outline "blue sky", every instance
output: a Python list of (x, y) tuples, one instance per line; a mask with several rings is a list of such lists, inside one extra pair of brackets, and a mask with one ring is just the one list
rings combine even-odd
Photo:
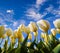
[(54, 27), (53, 22), (55, 19), (60, 18), (60, 0), (0, 0), (0, 25), (4, 25), (4, 26), (9, 28), (9, 27), (13, 29), (14, 31), (20, 24), (24, 24), (27, 25), (31, 22), (29, 21), (32, 21), (36, 22), (41, 19), (44, 19), (49, 21), (51, 25), (51, 29), (52, 28)]

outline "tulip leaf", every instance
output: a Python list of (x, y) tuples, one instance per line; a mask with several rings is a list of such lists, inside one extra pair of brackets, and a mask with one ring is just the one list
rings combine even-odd
[(58, 44), (53, 50), (54, 53), (60, 53), (60, 44)]

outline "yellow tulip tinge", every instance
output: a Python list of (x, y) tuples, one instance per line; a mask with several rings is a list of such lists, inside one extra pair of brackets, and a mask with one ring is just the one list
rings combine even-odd
[(31, 32), (36, 32), (38, 30), (37, 26), (35, 22), (30, 22), (30, 24), (28, 25), (30, 29)]
[(49, 40), (53, 40), (53, 38), (52, 34), (49, 34)]
[(48, 21), (46, 20), (41, 20), (37, 22), (37, 25), (40, 27), (38, 28), (44, 32), (47, 32), (50, 27), (50, 25)]
[(11, 28), (7, 28), (6, 30), (6, 34), (9, 38), (9, 36), (13, 35), (13, 32)]
[(26, 25), (22, 24), (19, 26), (22, 32), (24, 32), (25, 28), (25, 26)]
[(60, 33), (60, 29), (56, 29), (57, 33)]
[(7, 35), (5, 34), (0, 37), (3, 39), (5, 39)]
[(60, 33), (60, 19), (55, 19), (57, 20), (53, 21), (53, 23), (56, 29), (57, 33)]
[(43, 38), (44, 40), (45, 36), (45, 33), (42, 32), (41, 34), (41, 38)]
[(24, 31), (28, 36), (30, 32), (30, 28), (28, 26), (24, 28)]
[(10, 36), (11, 42), (12, 43), (14, 44), (15, 43), (15, 39), (13, 35)]
[(18, 28), (17, 33), (17, 37), (19, 42), (23, 42), (24, 38), (20, 28)]
[(28, 39), (31, 40), (32, 40), (32, 34), (31, 33), (28, 35)]
[(52, 28), (54, 29), (51, 29), (51, 32), (53, 36), (56, 36), (56, 29)]
[(15, 39), (17, 39), (18, 38), (17, 31), (16, 29), (13, 34)]
[(34, 36), (36, 37), (38, 34), (37, 29), (38, 31), (38, 28), (35, 22), (29, 22), (31, 23), (27, 26), (29, 27), (31, 32), (33, 32)]
[(58, 29), (60, 29), (60, 19), (55, 19), (57, 20), (53, 21), (54, 26)]
[(30, 47), (31, 43), (32, 42), (27, 42), (27, 47)]
[[(0, 44), (4, 42), (4, 44), (3, 47), (5, 51), (3, 53), (5, 52), (5, 53), (11, 53), (11, 52), (13, 53), (16, 52), (16, 53), (26, 53), (27, 51), (30, 51), (28, 53), (34, 53), (36, 51), (36, 53), (40, 53), (41, 52), (41, 53), (49, 53), (49, 52), (51, 53), (50, 50), (53, 51), (54, 50), (53, 48), (57, 46), (57, 44), (60, 44), (60, 40), (57, 39), (56, 37), (57, 33), (60, 33), (60, 19), (57, 19), (53, 22), (54, 23), (55, 28), (52, 28), (50, 29), (50, 23), (47, 20), (40, 20), (40, 21), (37, 21), (37, 23), (34, 22), (30, 22), (30, 24), (28, 26), (26, 26), (24, 24), (22, 24), (16, 30), (13, 30), (11, 28), (6, 28), (4, 26), (0, 26), (0, 39), (1, 41), (0, 41)], [(15, 43), (17, 43), (16, 41), (18, 41), (18, 45), (16, 45), (17, 46), (17, 48), (14, 48), (15, 47)], [(24, 33), (26, 33), (27, 35), (26, 38), (24, 38), (25, 37), (25, 34)], [(10, 45), (8, 45), (8, 43), (9, 41), (12, 41), (10, 42)], [(44, 52), (48, 50), (48, 52)], [(39, 31), (39, 29), (42, 31)], [(38, 35), (40, 34), (40, 37)], [(49, 29), (51, 30), (49, 31)], [(33, 37), (33, 35), (35, 36)], [(29, 40), (30, 42), (28, 42)], [(6, 48), (8, 48), (7, 50)], [(13, 50), (15, 51), (13, 52)], [(23, 34), (24, 34), (24, 37)], [(9, 47), (6, 47), (9, 46)], [(39, 29), (38, 28), (39, 27)], [(23, 33), (23, 32), (25, 32)], [(32, 33), (34, 33), (32, 34)], [(41, 38), (39, 39), (39, 38)], [(3, 41), (3, 40), (5, 40)], [(0, 49), (1, 50), (1, 48)], [(32, 37), (33, 37), (33, 38)], [(5, 41), (5, 42), (4, 41)], [(11, 48), (11, 49), (10, 49)], [(45, 49), (46, 48), (46, 49)], [(17, 49), (17, 50), (16, 50)], [(20, 51), (19, 51), (20, 50)], [(25, 52), (26, 51), (26, 52)], [(30, 52), (31, 51), (31, 52)], [(2, 52), (1, 53), (2, 53)]]
[(0, 26), (0, 38), (1, 38), (3, 34), (4, 36), (5, 31), (5, 27), (4, 26)]
[(34, 32), (33, 33), (35, 37), (38, 35), (38, 31)]
[(41, 39), (42, 37), (47, 44), (49, 40), (49, 36), (45, 33), (41, 33)]

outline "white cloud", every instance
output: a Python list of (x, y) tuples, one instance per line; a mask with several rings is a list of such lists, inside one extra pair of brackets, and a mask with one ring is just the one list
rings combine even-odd
[(39, 8), (39, 6), (43, 4), (46, 0), (36, 0), (36, 7)]
[(32, 19), (36, 21), (44, 17), (47, 13), (45, 12), (42, 14), (38, 12), (37, 12), (33, 9), (28, 9), (26, 16), (29, 18), (27, 19)]
[(32, 9), (32, 7), (28, 9), (27, 8), (26, 15), (28, 18), (28, 19), (32, 19), (36, 21), (44, 17), (47, 13), (45, 12), (42, 14), (39, 12), (40, 8), (41, 5), (45, 3), (44, 2), (47, 0), (36, 0), (36, 3), (32, 6), (34, 6)]
[(60, 1), (57, 1), (57, 4), (60, 4)]
[(22, 24), (26, 24), (26, 21), (22, 19), (21, 19), (19, 23)]
[(52, 11), (54, 7), (51, 5), (49, 7), (45, 9), (46, 11), (51, 12), (52, 12)]
[(22, 19), (17, 20), (13, 21), (10, 25), (13, 29), (13, 30), (19, 28), (17, 27), (21, 24), (26, 24), (26, 21)]
[[(5, 11), (4, 9), (2, 13), (2, 10), (0, 10), (0, 25), (4, 25), (6, 27), (10, 26), (12, 22), (13, 23), (15, 20), (13, 17), (13, 13), (12, 15), (13, 12), (11, 10), (11, 12), (8, 10)], [(7, 11), (7, 12), (6, 13), (6, 11)], [(8, 12), (10, 13), (7, 13)], [(9, 24), (8, 25), (8, 23), (9, 23)]]
[(13, 10), (6, 10), (7, 13), (14, 14)]
[(9, 25), (5, 24), (3, 25), (6, 27)]
[(56, 17), (60, 17), (60, 8), (59, 6), (56, 10), (54, 7), (55, 6), (50, 5), (49, 7), (45, 9), (48, 13), (50, 13)]
[(15, 28), (18, 24), (18, 22), (16, 21), (15, 22), (14, 20), (13, 25)]
[(12, 23), (13, 26), (16, 27), (21, 24), (25, 24), (27, 22), (25, 20), (21, 19), (22, 20), (17, 20)]

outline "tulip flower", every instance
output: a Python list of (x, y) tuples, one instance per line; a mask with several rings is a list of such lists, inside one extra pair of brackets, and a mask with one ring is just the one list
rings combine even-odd
[(32, 40), (32, 34), (31, 33), (28, 35), (28, 39), (31, 40)]
[(8, 37), (14, 34), (13, 33), (13, 32), (11, 28), (7, 28), (9, 29), (6, 29), (6, 34)]
[(19, 42), (23, 42), (24, 38), (20, 28), (18, 28), (17, 33), (17, 37)]
[(38, 31), (34, 32), (33, 33), (35, 37), (38, 35)]
[(14, 44), (15, 43), (15, 39), (13, 35), (10, 37), (12, 43)]
[(54, 29), (51, 29), (51, 32), (54, 37), (56, 34), (56, 29), (52, 28)]
[(41, 33), (41, 38), (45, 39), (43, 38), (45, 38), (45, 33)]
[(60, 29), (60, 19), (55, 19), (57, 20), (53, 21), (54, 26), (59, 29)]
[(31, 32), (33, 32), (35, 37), (38, 35), (37, 29), (38, 30), (37, 26), (35, 22), (30, 22), (30, 24), (28, 25), (30, 29)]
[(41, 37), (43, 38), (46, 43), (48, 43), (49, 39), (49, 36), (45, 33), (41, 33)]
[(37, 26), (35, 22), (30, 22), (30, 24), (28, 25), (30, 29), (31, 32), (36, 32), (38, 30)]
[(46, 20), (41, 20), (37, 22), (37, 25), (40, 27), (38, 28), (44, 32), (47, 32), (50, 27), (50, 25), (48, 21)]
[(27, 47), (30, 47), (31, 43), (32, 42), (27, 42)]
[(57, 33), (60, 33), (60, 29), (56, 29)]
[(30, 28), (28, 26), (24, 28), (24, 32), (29, 35), (30, 31)]
[(19, 40), (18, 38), (19, 42), (23, 42), (24, 41), (24, 37), (23, 34)]
[(18, 38), (17, 31), (16, 29), (13, 34), (15, 39)]
[(0, 26), (0, 39), (3, 34), (4, 36), (5, 31), (5, 27), (4, 26)]
[(53, 38), (52, 34), (49, 34), (49, 39), (52, 40), (53, 40)]
[(26, 25), (22, 24), (19, 26), (22, 32), (24, 32), (25, 26)]
[(6, 38), (6, 34), (5, 34), (1, 36), (2, 39)]

